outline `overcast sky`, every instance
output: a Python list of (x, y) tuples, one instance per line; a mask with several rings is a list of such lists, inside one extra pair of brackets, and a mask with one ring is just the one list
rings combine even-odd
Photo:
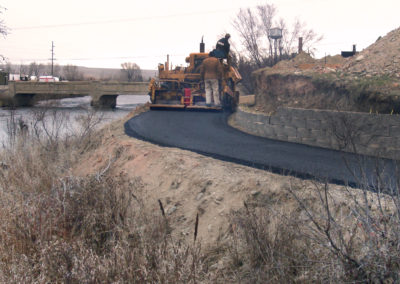
[[(232, 22), (240, 8), (252, 7), (268, 2), (255, 0), (204, 0), (200, 1), (186, 0), (107, 0), (69, 0), (65, 1), (37, 0), (0, 0), (0, 5), (8, 9), (0, 16), (11, 31), (5, 38), (0, 38), (0, 54), (5, 55), (12, 64), (28, 64), (34, 61), (48, 64), (51, 54), (51, 46), (53, 40), (56, 63), (77, 65), (91, 67), (119, 68), (122, 62), (135, 62), (143, 69), (156, 69), (158, 64), (166, 60), (166, 55), (170, 54), (171, 62), (175, 65), (184, 64), (184, 59), (189, 53), (198, 51), (200, 39), (203, 35), (207, 51), (213, 48), (218, 38), (226, 32), (232, 33), (232, 41), (240, 47), (240, 40), (233, 29)], [(339, 54), (341, 50), (351, 50), (354, 43), (359, 51), (366, 48), (380, 36), (384, 36), (393, 29), (400, 27), (400, 0), (371, 1), (367, 0), (274, 0), (267, 3), (275, 5), (278, 10), (278, 16), (289, 22), (297, 17), (306, 22), (308, 27), (324, 37), (317, 47), (316, 57)]]

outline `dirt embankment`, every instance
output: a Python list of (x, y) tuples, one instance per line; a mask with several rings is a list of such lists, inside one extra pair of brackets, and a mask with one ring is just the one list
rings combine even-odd
[(286, 74), (268, 74), (258, 73), (254, 76), (258, 92), (256, 95), (256, 110), (268, 113), (272, 113), (280, 106), (305, 108), (308, 109), (333, 109), (337, 108), (343, 110), (350, 110), (349, 95), (345, 94), (346, 90), (326, 82), (317, 83), (310, 78), (304, 75)]
[(344, 111), (391, 113), (400, 113), (400, 90), (399, 85), (389, 78), (355, 78), (351, 79), (341, 78), (334, 74), (267, 74), (259, 72), (254, 74), (255, 83), (257, 87), (255, 110), (264, 112), (269, 114), (275, 112), (278, 107), (293, 107), (309, 109), (324, 109)]
[(113, 175), (118, 176), (122, 175), (131, 180), (133, 184), (139, 185), (138, 189), (146, 203), (146, 207), (150, 210), (161, 213), (158, 200), (162, 202), (168, 219), (174, 229), (173, 233), (184, 237), (190, 241), (193, 237), (196, 214), (199, 213), (199, 238), (206, 244), (215, 244), (217, 240), (223, 237), (228, 229), (228, 216), (231, 211), (243, 208), (243, 201), (262, 195), (270, 202), (278, 204), (283, 207), (278, 210), (289, 210), (293, 203), (288, 201), (289, 192), (286, 190), (291, 182), (298, 183), (308, 183), (303, 181), (232, 163), (221, 161), (185, 150), (162, 147), (126, 136), (123, 127), (123, 120), (111, 124), (101, 132), (101, 146), (86, 154), (79, 165), (75, 170), (75, 174), (82, 175), (98, 172), (109, 165)]
[(256, 103), (255, 110), (268, 113), (272, 113), (280, 106), (348, 111), (388, 113), (400, 113), (400, 28), (389, 33), (366, 49), (350, 58), (343, 58), (339, 55), (331, 56), (317, 60), (305, 53), (300, 54), (292, 60), (282, 61), (271, 68), (260, 69), (253, 73), (256, 90)]

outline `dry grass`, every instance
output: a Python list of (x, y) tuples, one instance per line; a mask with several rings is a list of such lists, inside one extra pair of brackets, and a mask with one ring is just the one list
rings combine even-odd
[[(190, 283), (203, 276), (206, 267), (201, 265), (200, 246), (196, 244), (191, 245), (172, 239), (167, 221), (157, 212), (149, 214), (140, 198), (141, 184), (124, 176), (110, 176), (108, 169), (112, 166), (113, 158), (95, 175), (79, 178), (70, 175), (71, 166), (78, 161), (81, 153), (100, 142), (92, 136), (94, 129), (90, 124), (88, 116), (84, 121), (84, 130), (79, 137), (66, 137), (49, 131), (34, 129), (28, 132), (11, 120), (10, 125), (15, 131), (11, 132), (10, 142), (0, 154), (1, 167), (0, 176), (0, 283), (117, 283)], [(60, 121), (58, 116), (53, 113), (46, 121)], [(43, 122), (43, 117), (34, 122), (39, 123)]]
[[(191, 237), (189, 242), (171, 233), (174, 229), (162, 211), (150, 212), (141, 198), (144, 184), (123, 174), (112, 176), (109, 170), (119, 155), (115, 152), (97, 173), (79, 178), (71, 175), (71, 170), (82, 154), (100, 144), (102, 138), (95, 133), (96, 117), (89, 113), (82, 121), (84, 131), (75, 132), (73, 136), (65, 136), (40, 128), (27, 131), (19, 121), (10, 121), (11, 136), (9, 144), (0, 154), (0, 283), (7, 283), (297, 283), (380, 282), (393, 283), (399, 281), (400, 261), (400, 196), (396, 186), (389, 196), (382, 194), (382, 182), (373, 194), (371, 188), (336, 190), (326, 184), (295, 181), (281, 190), (286, 194), (271, 193), (268, 189), (249, 198), (240, 211), (231, 212), (230, 229), (222, 240), (213, 247), (205, 249)], [(60, 121), (53, 112), (44, 121), (42, 115), (37, 115), (37, 124), (47, 121)]]
[(123, 177), (94, 176), (82, 179), (70, 178), (59, 179), (48, 192), (34, 191), (4, 192), (1, 199), (10, 205), (2, 207), (1, 216), (1, 282), (30, 283), (36, 282), (43, 283), (93, 283), (126, 282), (130, 283), (157, 282), (174, 282), (187, 283), (197, 278), (196, 271), (200, 265), (198, 246), (188, 246), (171, 239), (166, 224), (162, 218), (145, 214), (140, 201), (134, 198), (135, 185), (125, 181)]
[(344, 283), (397, 283), (400, 279), (400, 225), (398, 196), (390, 196), (357, 189), (346, 188), (339, 192), (330, 188), (328, 184), (313, 183), (313, 187), (306, 189), (303, 184), (295, 183), (286, 188), (292, 197), (284, 202), (293, 204), (290, 211), (282, 212), (280, 205), (269, 196), (250, 198), (242, 210), (231, 214), (231, 238), (228, 245), (230, 260), (229, 265), (231, 281), (242, 283), (308, 283), (313, 282)]

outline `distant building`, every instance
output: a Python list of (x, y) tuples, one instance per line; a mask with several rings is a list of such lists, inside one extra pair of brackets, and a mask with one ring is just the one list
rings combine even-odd
[(356, 45), (353, 45), (353, 50), (351, 51), (343, 51), (341, 52), (341, 56), (345, 58), (353, 56), (357, 53), (356, 50)]
[(8, 79), (10, 81), (27, 81), (29, 80), (29, 76), (28, 75), (18, 74), (9, 74)]

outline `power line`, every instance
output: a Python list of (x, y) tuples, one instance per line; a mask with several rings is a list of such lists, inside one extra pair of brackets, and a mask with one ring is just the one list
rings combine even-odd
[(54, 24), (50, 25), (26, 26), (11, 28), (13, 30), (22, 30), (41, 29), (54, 28), (69, 27), (87, 25), (110, 24), (118, 23), (131, 22), (146, 20), (173, 18), (186, 16), (203, 15), (219, 13), (226, 12), (235, 9), (222, 9), (224, 10), (205, 11), (188, 13), (174, 14), (162, 16), (163, 15), (157, 16), (153, 16), (133, 18), (117, 19), (113, 20), (93, 21), (82, 22), (74, 23)]
[[(61, 59), (64, 60), (93, 60), (112, 59), (132, 59), (151, 58), (160, 57), (164, 57), (167, 55), (140, 55), (138, 56), (129, 56), (111, 57), (95, 57), (77, 58), (71, 58)], [(188, 54), (170, 54), (170, 56), (185, 56)]]
[[(128, 56), (108, 57), (91, 57), (71, 58), (59, 58), (56, 60), (61, 61), (68, 61), (68, 60), (72, 61), (76, 61), (97, 60), (104, 60), (125, 59), (141, 59), (152, 58), (165, 57), (166, 55), (164, 54), (162, 55), (148, 55)], [(45, 58), (21, 58), (17, 60), (24, 61), (46, 61), (49, 59)], [(188, 54), (170, 54), (171, 57), (179, 56), (180, 57), (186, 56)]]

